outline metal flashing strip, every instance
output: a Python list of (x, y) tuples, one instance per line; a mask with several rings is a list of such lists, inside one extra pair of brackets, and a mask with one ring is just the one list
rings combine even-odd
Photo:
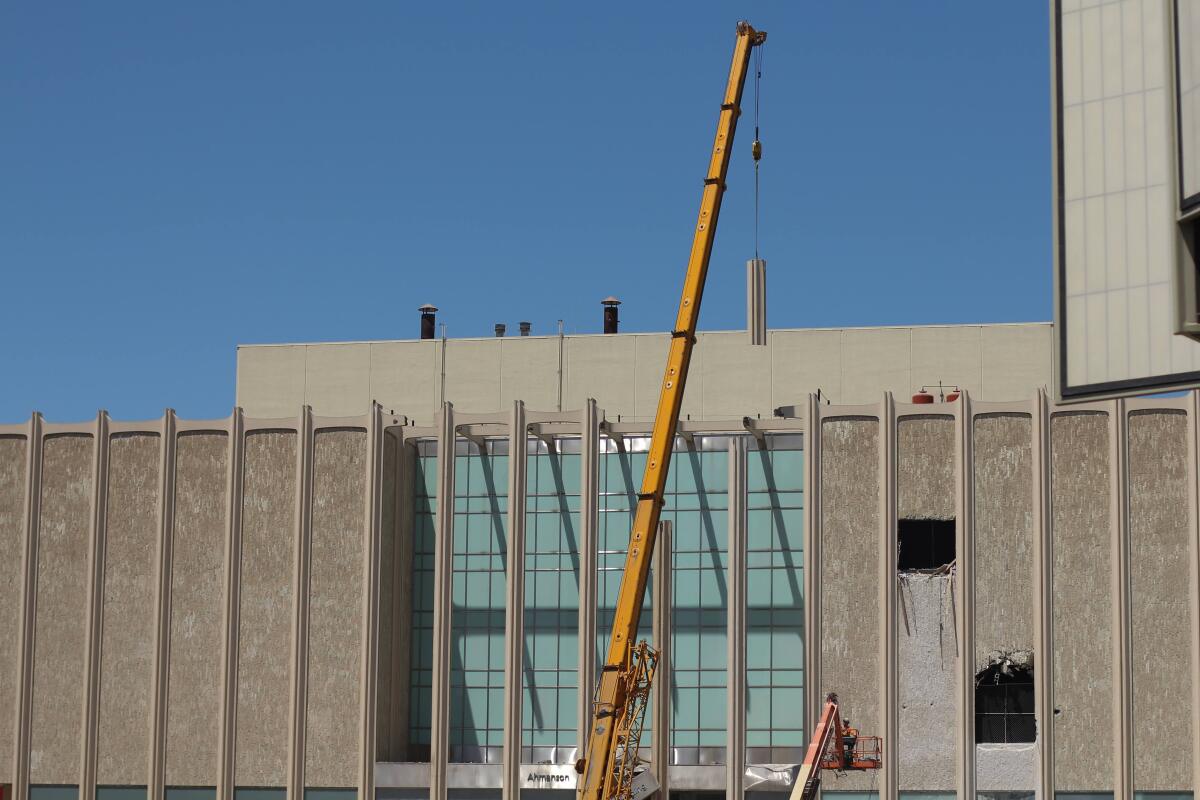
[(974, 466), (974, 408), (968, 392), (963, 391), (955, 404), (956, 448), (956, 525), (956, 625), (958, 637), (957, 714), (958, 751), (957, 788), (960, 797), (976, 797), (976, 760), (974, 710), (975, 673), (974, 669), (976, 588), (975, 579)]
[(97, 416), (93, 436), (92, 510), (87, 593), (87, 627), (85, 651), (85, 687), (83, 717), (84, 723), (81, 741), (81, 758), (80, 789), (81, 797), (94, 797), (96, 789), (97, 749), (104, 583), (107, 512), (108, 468), (110, 437), (108, 412), (100, 411)]
[(673, 532), (671, 520), (662, 520), (660, 524), (653, 557), (655, 566), (652, 590), (652, 636), (660, 657), (656, 669), (658, 677), (653, 687), (652, 701), (653, 739), (651, 763), (660, 786), (659, 797), (669, 797), (670, 788), (671, 720), (671, 641), (672, 634), (671, 613), (673, 546)]
[(244, 491), (244, 463), (246, 423), (242, 410), (236, 407), (229, 422), (228, 499), (227, 523), (228, 527), (225, 560), (224, 616), (225, 626), (222, 658), (220, 744), (216, 800), (234, 800), (235, 774), (236, 708), (239, 640), (242, 533), (241, 528)]
[(1039, 388), (1033, 400), (1031, 412), (1032, 462), (1033, 535), (1035, 551), (1035, 639), (1036, 645), (1034, 679), (1036, 732), (1041, 744), (1037, 751), (1036, 796), (1038, 800), (1051, 800), (1054, 795), (1054, 773), (1053, 620), (1053, 548), (1051, 532), (1050, 439), (1050, 411), (1047, 393)]
[(13, 788), (15, 800), (28, 800), (29, 789), (31, 721), (34, 662), (34, 639), (36, 612), (37, 567), (44, 423), (40, 413), (33, 412), (26, 431), (25, 512), (25, 535), (22, 553), (22, 603), (20, 621), (19, 660), (18, 671), (19, 690), (14, 741), (14, 775)]
[(296, 451), (296, 486), (294, 505), (295, 540), (292, 582), (293, 586), (290, 684), (289, 689), (289, 733), (287, 755), (286, 789), (288, 800), (302, 800), (305, 784), (305, 748), (307, 705), (309, 602), (311, 571), (313, 481), (314, 459), (314, 422), (311, 407), (303, 405), (296, 421), (297, 444)]
[(375, 795), (374, 770), (376, 748), (380, 598), (383, 468), (385, 429), (383, 423), (381, 406), (373, 401), (367, 422), (367, 448), (363, 563), (362, 632), (359, 683), (360, 687), (358, 777), (358, 800), (373, 800)]
[(1134, 800), (1133, 752), (1134, 725), (1133, 721), (1131, 601), (1128, 482), (1128, 426), (1126, 402), (1118, 398), (1109, 404), (1110, 470), (1110, 505), (1112, 513), (1111, 542), (1113, 606), (1114, 736), (1114, 800)]
[(449, 757), (449, 679), (451, 640), (451, 604), (455, 462), (456, 425), (453, 404), (444, 402), (439, 416), (437, 497), (436, 502), (434, 558), (433, 636), (431, 705), (430, 800), (447, 800), (447, 769)]
[(599, 473), (600, 427), (604, 416), (594, 399), (589, 398), (583, 410), (581, 422), (581, 472), (578, 551), (580, 568), (578, 628), (579, 634), (578, 657), (579, 680), (577, 692), (577, 743), (585, 743), (590, 732), (591, 706), (595, 684), (597, 581), (597, 560), (599, 516)]
[(502, 800), (521, 800), (521, 754), (523, 694), (524, 612), (525, 594), (524, 587), (528, 430), (524, 403), (518, 399), (513, 405), (509, 426), (509, 447), (507, 496), (508, 500), (507, 517), (508, 530), (504, 651), (504, 683), (502, 785)]
[(744, 792), (746, 725), (746, 690), (745, 685), (746, 599), (747, 473), (746, 436), (729, 437), (728, 450), (728, 534), (727, 601), (727, 643), (726, 784), (726, 797), (742, 797)]
[(160, 437), (159, 536), (156, 564), (155, 605), (156, 615), (153, 678), (154, 682), (151, 700), (152, 731), (148, 775), (147, 797), (151, 800), (162, 800), (165, 790), (165, 775), (170, 634), (172, 601), (171, 584), (173, 561), (173, 538), (175, 502), (177, 427), (176, 415), (173, 409), (167, 409), (162, 419)]
[(898, 560), (897, 533), (897, 433), (896, 406), (892, 394), (886, 391), (880, 404), (874, 407), (879, 426), (879, 473), (881, 482), (879, 519), (880, 572), (879, 576), (880, 626), (884, 645), (880, 662), (880, 714), (883, 725), (883, 758), (881, 798), (885, 800), (898, 800), (897, 744), (899, 735), (898, 678), (897, 564)]

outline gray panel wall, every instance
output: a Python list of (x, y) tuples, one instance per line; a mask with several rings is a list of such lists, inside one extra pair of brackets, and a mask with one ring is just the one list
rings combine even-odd
[[(955, 713), (956, 655), (958, 651), (954, 621), (952, 583), (949, 576), (911, 575), (898, 577), (898, 668), (899, 736), (896, 745), (899, 789), (953, 791), (955, 783), (956, 724)], [(952, 417), (906, 416), (897, 421), (897, 495), (898, 517), (909, 519), (953, 519), (955, 515), (955, 423)]]
[(160, 442), (159, 435), (116, 435), (111, 436), (108, 476), (101, 645), (101, 662), (97, 741), (97, 780), (99, 784), (146, 785), (151, 733), (151, 703), (155, 650), (154, 617), (156, 568), (159, 536)]
[(93, 500), (93, 437), (85, 435), (49, 435), (44, 442), (38, 550), (33, 688), (31, 712), (30, 779), (33, 783), (78, 783), (79, 777), (85, 682), (89, 549)]
[(294, 586), (296, 475), (297, 436), (294, 432), (262, 431), (246, 434), (242, 536), (241, 585), (237, 688), (235, 781), (238, 786), (286, 786), (289, 733), (289, 690)]
[[(879, 532), (880, 528), (879, 423), (874, 419), (835, 419), (822, 422), (821, 521), (822, 640), (820, 644), (821, 698), (828, 692), (838, 692), (844, 713), (865, 733), (881, 729), (879, 673), (881, 653), (879, 619)], [(873, 776), (848, 773), (844, 776), (826, 775), (824, 786), (828, 789), (870, 789)]]
[(1051, 519), (1054, 554), (1053, 608), (1054, 652), (1053, 694), (1057, 714), (1054, 720), (1055, 787), (1057, 791), (1113, 791), (1113, 634), (1109, 430), (1107, 413), (1072, 412), (1054, 414), (1051, 419)]
[(363, 560), (367, 443), (364, 431), (320, 430), (315, 433), (310, 591), (305, 784), (311, 787), (342, 787), (355, 785), (359, 753), (359, 684), (362, 636)]
[(11, 783), (15, 777), (13, 764), (15, 721), (17, 717), (17, 694), (19, 686), (20, 620), (23, 576), (21, 572), (25, 533), (25, 510), (26, 438), (14, 436), (0, 437), (0, 642), (9, 643), (0, 648), (0, 783)]
[[(1192, 762), (1186, 755), (1191, 752), (1193, 739), (1190, 637), (1185, 633), (1194, 629), (1189, 594), (1188, 428), (1185, 412), (1131, 412), (1128, 419), (1129, 501), (1132, 601), (1132, 670), (1134, 713), (1134, 785), (1137, 791), (1189, 791), (1193, 788)], [(1163, 757), (1175, 751), (1182, 757)]]
[(222, 433), (186, 433), (179, 435), (176, 452), (175, 503), (170, 589), (171, 607), (169, 640), (165, 780), (168, 786), (215, 786), (217, 782), (221, 692), (222, 646), (224, 635), (223, 600), (227, 530), (229, 437)]

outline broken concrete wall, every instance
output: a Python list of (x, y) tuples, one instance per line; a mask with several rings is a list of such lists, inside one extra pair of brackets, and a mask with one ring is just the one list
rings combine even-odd
[(899, 737), (897, 744), (898, 777), (900, 790), (954, 791), (956, 782), (956, 735), (955, 693), (958, 649), (955, 628), (953, 576), (944, 574), (903, 573), (899, 578), (899, 597), (898, 612), (901, 616), (898, 641)]
[(1187, 419), (1183, 411), (1173, 412), (1132, 412), (1128, 419), (1128, 445), (1130, 568), (1132, 600), (1132, 670), (1134, 725), (1134, 785), (1138, 791), (1191, 791), (1194, 781), (1189, 757), (1164, 757), (1165, 753), (1189, 754), (1192, 750), (1190, 637), (1184, 632), (1193, 630), (1189, 598), (1189, 540)]
[[(879, 547), (879, 422), (872, 418), (840, 418), (822, 422), (820, 493), (821, 578), (822, 606), (820, 653), (821, 695), (836, 691), (842, 700), (844, 713), (864, 732), (879, 731), (882, 721), (879, 709), (880, 644), (878, 567)], [(825, 789), (860, 790), (873, 788), (873, 774), (829, 774), (824, 778)]]
[[(957, 647), (953, 605), (953, 580), (950, 575), (902, 574), (898, 577), (898, 715), (900, 736), (896, 746), (900, 790), (954, 791), (955, 785), (956, 725), (955, 698)], [(897, 423), (897, 518), (951, 520), (955, 518), (955, 423), (951, 416), (902, 417)]]
[(1051, 417), (1051, 503), (1052, 507), (1054, 671), (1053, 684), (1055, 711), (1055, 787), (1057, 791), (1111, 792), (1113, 777), (1113, 658), (1111, 585), (1109, 420), (1106, 413), (1062, 412)]
[[(996, 414), (977, 417), (973, 423), (973, 495), (975, 606), (974, 672), (979, 672), (1000, 658), (1011, 657), (1019, 663), (1032, 663), (1036, 670), (1034, 616), (1035, 579), (1032, 484), (1032, 424), (1029, 414)], [(1036, 780), (1036, 744), (976, 744), (976, 786), (982, 791), (1033, 791)]]

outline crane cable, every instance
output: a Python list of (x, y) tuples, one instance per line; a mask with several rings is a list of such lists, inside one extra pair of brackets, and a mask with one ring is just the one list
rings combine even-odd
[(763, 45), (754, 48), (755, 69), (754, 92), (754, 118), (755, 134), (752, 146), (752, 156), (754, 163), (754, 244), (755, 260), (759, 260), (759, 237), (760, 179), (759, 170), (762, 153), (762, 147), (759, 135), (759, 112), (760, 84), (762, 75)]

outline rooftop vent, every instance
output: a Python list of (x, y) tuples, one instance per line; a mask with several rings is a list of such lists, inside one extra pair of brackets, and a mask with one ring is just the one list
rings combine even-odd
[(619, 323), (619, 318), (618, 307), (622, 301), (612, 296), (610, 296), (601, 301), (604, 308), (603, 321), (603, 334), (614, 334), (618, 333)]
[(504, 337), (506, 333), (506, 325), (503, 323), (496, 323), (494, 327), (496, 337)]
[(418, 308), (421, 313), (420, 332), (420, 338), (423, 340), (430, 340), (435, 338), (436, 319), (435, 315), (439, 308), (427, 303)]
[(520, 336), (528, 336), (531, 334), (531, 330), (532, 324), (528, 321), (520, 321), (519, 324), (519, 330)]

